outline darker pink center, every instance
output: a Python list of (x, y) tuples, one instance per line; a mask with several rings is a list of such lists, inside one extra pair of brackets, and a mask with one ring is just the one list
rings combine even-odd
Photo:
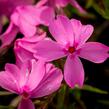
[(72, 54), (73, 53), (75, 52), (75, 48), (73, 47), (69, 47), (68, 50), (68, 52)]
[(22, 96), (24, 99), (28, 99), (30, 95), (29, 96), (29, 92), (28, 94), (25, 90), (22, 94)]

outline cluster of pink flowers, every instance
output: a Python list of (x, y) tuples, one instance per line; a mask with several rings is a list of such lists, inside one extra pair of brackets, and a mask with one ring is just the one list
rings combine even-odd
[[(5, 70), (0, 72), (0, 86), (5, 89), (13, 93), (15, 93), (21, 96), (21, 101), (17, 109), (35, 109), (35, 107), (30, 99), (33, 98), (37, 98), (45, 96), (51, 94), (57, 90), (58, 90), (61, 85), (63, 79), (63, 75), (60, 69), (55, 67), (54, 65), (50, 63), (54, 60), (61, 59), (59, 58), (67, 57), (64, 67), (64, 79), (69, 86), (69, 87), (73, 88), (77, 85), (82, 88), (84, 81), (84, 71), (83, 66), (79, 57), (86, 59), (95, 63), (101, 63), (105, 61), (109, 56), (108, 51), (109, 53), (109, 47), (97, 42), (86, 42), (92, 34), (94, 29), (92, 25), (83, 25), (79, 20), (73, 19), (69, 19), (65, 14), (63, 9), (67, 4), (71, 4), (73, 7), (77, 8), (78, 12), (85, 13), (87, 12), (78, 4), (76, 0), (40, 0), (37, 4), (33, 5), (33, 0), (17, 0), (16, 2), (12, 0), (0, 0), (0, 18), (5, 15), (9, 18), (10, 25), (4, 33), (0, 35), (0, 39), (2, 44), (0, 48), (0, 53), (6, 50), (6, 49), (14, 40), (14, 51), (16, 58), (16, 64), (5, 64)], [(51, 34), (53, 38), (47, 37), (48, 34), (39, 26), (41, 25), (46, 26)], [(16, 39), (16, 36), (19, 32), (23, 34), (23, 38)], [(4, 5), (6, 8), (6, 10), (3, 9)], [(3, 25), (1, 22), (1, 26)]]

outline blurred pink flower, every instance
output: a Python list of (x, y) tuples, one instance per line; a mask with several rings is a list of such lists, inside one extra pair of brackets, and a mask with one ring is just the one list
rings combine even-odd
[(38, 43), (34, 49), (36, 49), (37, 52), (36, 53), (34, 56), (37, 58), (43, 58), (47, 60), (48, 61), (56, 60), (57, 59), (67, 56), (67, 59), (64, 68), (64, 76), (65, 80), (70, 87), (75, 87), (75, 85), (80, 85), (78, 86), (82, 87), (84, 80), (84, 71), (83, 66), (79, 58), (80, 57), (96, 63), (101, 63), (105, 61), (109, 56), (108, 51), (109, 51), (109, 47), (97, 42), (86, 42), (89, 38), (91, 35), (93, 31), (93, 26), (89, 25), (82, 25), (81, 22), (75, 19), (73, 19), (69, 20), (67, 17), (63, 16), (57, 16), (57, 19), (52, 21), (50, 25), (49, 26), (49, 30), (53, 37), (57, 42), (50, 40), (43, 40)]
[(76, 0), (40, 0), (37, 4), (37, 6), (40, 6), (38, 7), (43, 6), (48, 6), (54, 8), (54, 12), (56, 9), (56, 8), (62, 11), (61, 7), (65, 7), (66, 5), (70, 4), (77, 9), (80, 13), (84, 13), (85, 15), (86, 12), (77, 2)]
[(31, 100), (31, 98), (37, 98), (41, 97), (46, 96), (53, 93), (54, 92), (60, 87), (62, 79), (63, 78), (60, 69), (55, 68), (52, 64), (50, 64), (44, 65), (46, 64), (42, 61), (41, 60), (36, 62), (35, 60), (32, 60), (25, 63), (24, 62), (20, 68), (13, 64), (6, 64), (5, 69), (5, 71), (1, 71), (0, 74), (0, 86), (5, 89), (13, 93), (19, 94), (21, 96), (21, 100), (19, 105), (18, 108), (19, 109), (35, 109), (35, 107)]
[(45, 6), (39, 7), (41, 8), (34, 6), (20, 6), (19, 8), (18, 6), (14, 12), (11, 17), (11, 21), (18, 27), (20, 32), (23, 34), (24, 34), (25, 37), (29, 37), (35, 35), (36, 31), (36, 26), (38, 26), (42, 24), (43, 25), (49, 26), (47, 25), (49, 25), (49, 21), (50, 23), (54, 17), (54, 13), (52, 9), (49, 7)]
[(20, 66), (22, 62), (23, 63), (25, 61), (32, 59), (34, 59), (34, 53), (37, 51), (33, 49), (36, 44), (40, 41), (44, 39), (46, 36), (46, 32), (42, 31), (38, 33), (36, 33), (38, 34), (32, 37), (26, 37), (19, 39), (16, 40), (14, 46), (14, 51), (16, 58), (16, 64)]
[(9, 46), (14, 40), (15, 39), (18, 32), (22, 33), (24, 36), (25, 37), (32, 37), (37, 35), (37, 32), (39, 28), (38, 26), (41, 24), (46, 25), (46, 26), (50, 24), (48, 23), (51, 22), (53, 18), (54, 15), (52, 9), (48, 7), (44, 6), (44, 7), (37, 8), (37, 7), (30, 5), (32, 6), (28, 5), (30, 6), (21, 6), (16, 8), (11, 17), (11, 21), (9, 26), (5, 32), (1, 35), (0, 34), (0, 39), (1, 43), (0, 52), (3, 51), (7, 50), (5, 48)]
[(1, 43), (0, 48), (0, 54), (4, 54), (8, 49), (10, 45), (14, 40), (18, 32), (18, 28), (12, 23), (11, 22), (7, 29), (4, 33), (0, 35), (0, 45)]
[[(17, 1), (13, 0), (0, 0), (0, 20), (1, 20), (2, 20), (2, 18), (3, 16), (7, 16), (9, 19), (10, 16), (17, 6), (26, 5), (33, 4), (34, 2), (34, 0), (15, 0)], [(2, 26), (2, 21), (1, 21), (0, 22), (0, 27), (1, 25), (0, 29)], [(0, 30), (0, 32), (1, 32), (1, 31)]]
[[(0, 16), (3, 15), (10, 16), (16, 7), (19, 6), (33, 4), (34, 2), (34, 0), (15, 0), (17, 1), (13, 0), (0, 0)], [(4, 9), (4, 7), (5, 7), (5, 8)]]

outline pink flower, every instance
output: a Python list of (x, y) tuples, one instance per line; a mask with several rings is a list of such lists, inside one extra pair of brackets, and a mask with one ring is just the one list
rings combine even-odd
[[(3, 15), (10, 16), (14, 10), (17, 6), (26, 5), (32, 4), (34, 1), (35, 0), (15, 0), (17, 1), (11, 0), (0, 0), (0, 16)], [(5, 7), (5, 8), (4, 9), (4, 7)]]
[(0, 53), (3, 54), (6, 52), (10, 45), (14, 40), (18, 32), (18, 28), (12, 23), (10, 23), (10, 24), (6, 31), (1, 35), (0, 36), (0, 44), (1, 42), (0, 49)]
[(5, 69), (5, 71), (0, 72), (0, 86), (5, 89), (13, 93), (19, 94), (21, 96), (21, 100), (19, 105), (18, 108), (19, 109), (35, 109), (35, 107), (31, 100), (31, 98), (37, 98), (41, 97), (46, 96), (54, 92), (60, 87), (62, 79), (62, 74), (60, 70), (56, 68), (51, 64), (44, 65), (46, 64), (42, 61), (41, 60), (36, 62), (35, 60), (32, 60), (25, 63), (24, 62), (20, 68), (13, 64), (6, 64)]
[(73, 88), (76, 85), (82, 86), (84, 81), (84, 71), (83, 66), (79, 58), (80, 57), (86, 59), (95, 63), (101, 63), (105, 61), (109, 56), (108, 51), (109, 51), (109, 47), (97, 42), (86, 42), (89, 38), (91, 35), (93, 31), (93, 26), (89, 25), (82, 25), (81, 22), (75, 19), (73, 19), (69, 20), (67, 17), (63, 16), (58, 16), (56, 20), (53, 20), (49, 26), (49, 30), (53, 37), (57, 42), (50, 40), (45, 40), (41, 41), (37, 44), (35, 48), (37, 52), (36, 53), (34, 56), (37, 58), (44, 58), (48, 61), (56, 60), (57, 59), (67, 56), (67, 59), (64, 68), (64, 78), (68, 85)]
[[(2, 22), (3, 24), (2, 19), (3, 16), (7, 16), (9, 19), (10, 16), (17, 6), (26, 5), (33, 4), (34, 2), (34, 0), (15, 0), (17, 1), (13, 0), (0, 0), (0, 25), (2, 29)], [(1, 32), (1, 31), (0, 30), (0, 32)]]
[(86, 13), (87, 12), (83, 9), (82, 8), (77, 2), (76, 0), (42, 0), (38, 2), (37, 6), (41, 7), (39, 6), (46, 6), (44, 5), (54, 8), (54, 12), (56, 9), (57, 8), (62, 11), (62, 9), (60, 8), (67, 6), (69, 4), (70, 4), (74, 7), (80, 12), (82, 13)]
[(48, 26), (49, 25), (49, 21), (50, 23), (54, 17), (54, 13), (52, 9), (49, 7), (45, 6), (39, 7), (41, 8), (34, 6), (30, 6), (31, 5), (27, 6), (23, 6), (17, 7), (15, 11), (14, 12), (11, 17), (11, 21), (18, 27), (20, 32), (23, 34), (24, 34), (25, 37), (30, 37), (36, 34), (36, 30), (38, 29), (35, 27), (40, 25), (40, 24)]
[(1, 35), (0, 34), (0, 38), (2, 46), (0, 48), (0, 52), (5, 50), (5, 48), (9, 46), (14, 40), (18, 32), (20, 32), (26, 37), (31, 37), (36, 36), (37, 32), (39, 28), (38, 26), (41, 24), (45, 25), (49, 25), (49, 21), (50, 23), (51, 21), (52, 20), (54, 15), (52, 9), (48, 7), (45, 6), (43, 7), (38, 8), (34, 6), (30, 6), (31, 5), (27, 6), (23, 6), (17, 7), (15, 11), (13, 13), (11, 17), (11, 21), (9, 26), (5, 33)]
[(46, 37), (46, 33), (43, 31), (42, 30), (39, 34), (38, 36), (38, 34), (32, 37), (25, 37), (21, 39), (17, 39), (15, 42), (14, 46), (14, 50), (16, 58), (16, 63), (17, 65), (21, 65), (22, 62), (23, 64), (23, 62), (34, 58), (34, 53), (36, 53), (36, 50), (33, 49), (36, 44), (40, 41), (44, 39)]

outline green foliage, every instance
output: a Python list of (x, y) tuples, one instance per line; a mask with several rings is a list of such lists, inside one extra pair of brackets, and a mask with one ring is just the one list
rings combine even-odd
[(16, 109), (10, 106), (4, 106), (0, 105), (0, 109)]
[(108, 94), (108, 92), (97, 88), (89, 85), (84, 85), (82, 89), (83, 90), (92, 92), (100, 94)]
[(0, 96), (2, 96), (11, 95), (12, 93), (5, 91), (0, 91)]
[(108, 19), (109, 19), (109, 0), (87, 0), (86, 7), (86, 8), (90, 8), (93, 7), (97, 13), (98, 12), (103, 18)]

